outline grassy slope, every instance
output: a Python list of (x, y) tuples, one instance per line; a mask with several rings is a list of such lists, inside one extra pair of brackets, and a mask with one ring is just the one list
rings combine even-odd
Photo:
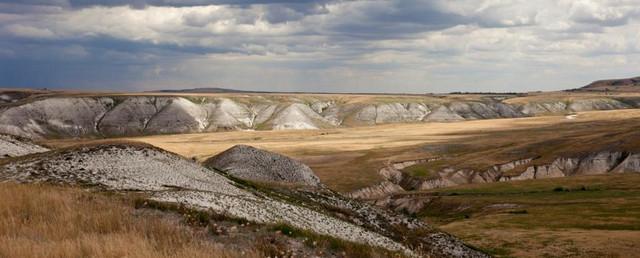
[(0, 188), (0, 257), (179, 257), (237, 257), (241, 256), (258, 257), (250, 251), (243, 253), (227, 250), (208, 241), (206, 236), (158, 215), (147, 214), (143, 216), (137, 213), (130, 202), (100, 195), (92, 194), (76, 189), (67, 189), (56, 187), (2, 184)]
[(244, 219), (234, 218), (206, 211), (190, 209), (182, 205), (149, 201), (144, 194), (131, 193), (127, 194), (91, 193), (80, 189), (41, 185), (22, 185), (3, 182), (0, 186), (0, 257), (211, 257), (271, 257), (278, 256), (323, 257), (405, 257), (388, 251), (313, 233), (284, 224), (267, 225), (250, 223)]
[(626, 174), (624, 175), (592, 176), (472, 185), (462, 186), (425, 192), (421, 194), (435, 198), (417, 215), (428, 221), (439, 225), (443, 229), (474, 245), (499, 256), (532, 257), (564, 257), (568, 256), (585, 257), (634, 257), (640, 249), (640, 174)]

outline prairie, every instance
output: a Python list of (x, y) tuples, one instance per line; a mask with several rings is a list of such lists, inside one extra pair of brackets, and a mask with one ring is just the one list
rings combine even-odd
[(196, 231), (178, 222), (180, 220), (158, 213), (142, 213), (134, 208), (133, 202), (129, 199), (90, 193), (79, 189), (37, 185), (21, 185), (0, 183), (0, 257), (166, 257), (259, 257), (256, 251), (249, 250), (245, 252), (229, 250), (208, 240), (206, 233)]

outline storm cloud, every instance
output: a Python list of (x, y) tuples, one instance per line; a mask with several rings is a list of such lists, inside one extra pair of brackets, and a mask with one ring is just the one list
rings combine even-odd
[(551, 90), (576, 87), (596, 79), (615, 77), (638, 76), (640, 64), (640, 3), (632, 0), (524, 1), (473, 0), (343, 1), (300, 1), (270, 0), (242, 1), (220, 0), (122, 0), (110, 1), (88, 0), (25, 0), (19, 1), (0, 1), (0, 86), (21, 87), (96, 88), (119, 90), (140, 90), (193, 87), (224, 87), (242, 89), (284, 91), (391, 92), (507, 91)]

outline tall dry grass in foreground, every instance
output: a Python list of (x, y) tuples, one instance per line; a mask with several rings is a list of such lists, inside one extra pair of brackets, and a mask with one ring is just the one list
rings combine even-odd
[(172, 220), (155, 215), (146, 214), (142, 216), (136, 214), (130, 202), (97, 194), (85, 192), (79, 189), (33, 185), (0, 184), (0, 257), (155, 257), (258, 257), (256, 255), (224, 250), (207, 239), (206, 234), (200, 234)]

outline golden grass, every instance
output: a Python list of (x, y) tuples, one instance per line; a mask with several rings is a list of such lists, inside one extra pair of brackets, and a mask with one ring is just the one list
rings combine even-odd
[(6, 184), (0, 184), (0, 257), (165, 257), (259, 257), (252, 252), (244, 253), (226, 250), (221, 246), (217, 246), (207, 239), (205, 235), (194, 232), (187, 227), (158, 216), (135, 214), (133, 207), (127, 201), (119, 200), (102, 195), (89, 193), (81, 190), (47, 186)]

